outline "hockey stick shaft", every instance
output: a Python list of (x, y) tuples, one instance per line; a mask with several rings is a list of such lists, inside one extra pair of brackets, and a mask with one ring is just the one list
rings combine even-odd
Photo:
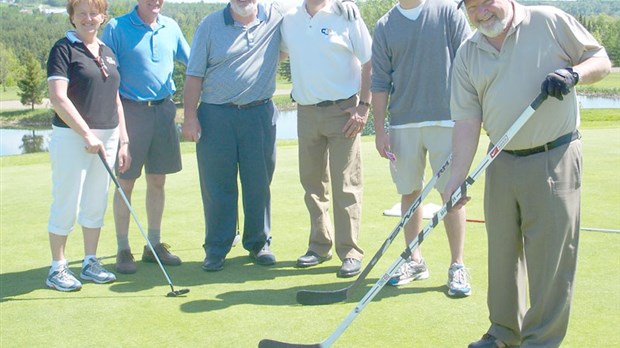
[(366, 306), (378, 293), (385, 285), (394, 273), (404, 264), (411, 253), (437, 225), (445, 216), (449, 210), (459, 201), (466, 191), (492, 162), (514, 136), (530, 118), (546, 98), (546, 95), (539, 94), (536, 98), (522, 113), (513, 124), (500, 139), (490, 150), (485, 157), (466, 179), (463, 183), (451, 196), (449, 201), (445, 203), (418, 235), (408, 246), (398, 259), (390, 266), (388, 270), (368, 292), (350, 313), (331, 336), (321, 343), (321, 347), (328, 347), (332, 345)]
[(432, 190), (440, 177), (444, 174), (451, 163), (452, 156), (450, 155), (438, 171), (423, 189), (421, 193), (411, 205), (405, 214), (401, 218), (398, 224), (390, 234), (358, 277), (353, 283), (345, 288), (333, 291), (323, 291), (301, 290), (297, 293), (297, 302), (303, 305), (314, 305), (335, 303), (346, 300), (363, 282), (367, 276), (395, 239), (405, 224), (409, 221), (413, 214)]

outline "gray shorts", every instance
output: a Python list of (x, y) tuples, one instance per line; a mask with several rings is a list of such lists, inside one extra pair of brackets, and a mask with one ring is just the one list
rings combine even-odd
[(127, 130), (130, 142), (129, 151), (132, 159), (130, 168), (124, 173), (118, 174), (120, 178), (128, 180), (135, 179), (141, 176), (143, 166), (146, 174), (168, 174), (177, 172), (182, 169), (179, 138), (175, 123), (176, 107), (172, 101), (168, 99), (159, 104), (150, 106), (143, 103), (122, 99)]

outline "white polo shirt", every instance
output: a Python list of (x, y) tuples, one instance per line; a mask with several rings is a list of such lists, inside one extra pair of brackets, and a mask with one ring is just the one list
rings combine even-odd
[(306, 12), (305, 3), (289, 11), (284, 17), (281, 28), (282, 38), (281, 50), (289, 54), (292, 80), (293, 84), (292, 97), (301, 105), (315, 104), (323, 101), (343, 99), (350, 97), (359, 92), (361, 85), (361, 65), (368, 62), (371, 57), (371, 37), (361, 17), (354, 21), (350, 21), (336, 11), (334, 3), (331, 2), (312, 17)]

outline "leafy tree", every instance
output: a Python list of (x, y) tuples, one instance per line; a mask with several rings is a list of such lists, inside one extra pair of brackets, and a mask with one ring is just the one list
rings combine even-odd
[(20, 145), (22, 152), (26, 154), (31, 153), (42, 152), (47, 150), (44, 145), (45, 145), (45, 140), (43, 135), (36, 135), (34, 130), (32, 130), (32, 135), (24, 135), (22, 138), (22, 145)]
[(289, 83), (292, 82), (290, 67), (290, 62), (289, 58), (286, 59), (280, 62), (278, 68), (278, 73), (281, 78)]
[(18, 61), (12, 49), (5, 47), (0, 41), (0, 85), (1, 83), (5, 92), (7, 87), (14, 85), (16, 79), (17, 79), (20, 69)]
[(23, 105), (31, 105), (32, 110), (34, 110), (35, 104), (41, 104), (45, 93), (46, 83), (45, 74), (38, 61), (34, 56), (29, 55), (26, 61), (24, 73), (22, 79), (19, 80), (17, 84), (20, 91), (18, 93), (20, 100)]

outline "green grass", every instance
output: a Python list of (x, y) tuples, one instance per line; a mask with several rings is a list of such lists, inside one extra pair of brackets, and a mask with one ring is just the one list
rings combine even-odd
[(20, 99), (17, 93), (19, 90), (17, 86), (6, 87), (6, 91), (4, 90), (4, 86), (0, 86), (0, 101), (20, 100), (18, 99)]
[(589, 85), (577, 85), (577, 89), (579, 93), (595, 94), (610, 95), (614, 95), (618, 96), (620, 93), (620, 72), (612, 72), (602, 80), (596, 83)]
[[(62, 293), (46, 289), (44, 283), (50, 260), (46, 227), (51, 193), (49, 156), (43, 153), (0, 158), (0, 347), (19, 347), (113, 346), (124, 347), (255, 347), (262, 337), (298, 343), (317, 343), (330, 335), (353, 309), (363, 295), (397, 258), (404, 246), (400, 236), (374, 268), (364, 286), (347, 302), (328, 306), (306, 307), (295, 304), (295, 294), (298, 289), (340, 289), (353, 281), (336, 278), (339, 261), (333, 260), (311, 269), (294, 269), (294, 260), (306, 250), (309, 223), (298, 178), (296, 141), (278, 142), (278, 162), (272, 186), (274, 251), (279, 259), (277, 265), (265, 268), (251, 264), (246, 251), (237, 246), (229, 253), (224, 272), (206, 273), (200, 269), (203, 258), (203, 222), (194, 145), (182, 143), (184, 170), (167, 177), (167, 204), (163, 224), (163, 238), (184, 261), (181, 267), (167, 267), (176, 288), (190, 287), (191, 292), (183, 298), (165, 298), (169, 288), (157, 265), (138, 262), (138, 272), (133, 275), (119, 275), (116, 283), (105, 285), (86, 283), (79, 293)], [(472, 273), (473, 296), (457, 300), (446, 297), (444, 285), (449, 258), (448, 246), (443, 225), (432, 232), (422, 246), (432, 277), (397, 289), (385, 287), (355, 320), (336, 343), (334, 347), (463, 347), (480, 336), (488, 327), (486, 300), (486, 236), (483, 224), (468, 223), (466, 261)], [(581, 235), (577, 278), (569, 331), (562, 347), (620, 347), (620, 296), (619, 234), (583, 231)], [(613, 127), (583, 129), (584, 156), (582, 208), (582, 227), (620, 229), (618, 205), (620, 198), (620, 122)], [(399, 200), (392, 183), (387, 163), (375, 153), (373, 137), (364, 137), (363, 145), (365, 193), (360, 242), (369, 260), (399, 221), (381, 214)], [(105, 265), (112, 267), (116, 250), (111, 204), (97, 252)], [(82, 234), (77, 229), (69, 238), (67, 249), (71, 270), (78, 272), (82, 253)], [(473, 199), (468, 206), (468, 217), (482, 219), (483, 176), (470, 190)], [(134, 208), (142, 224), (146, 225), (144, 206), (144, 180), (138, 180), (133, 197)], [(130, 241), (137, 259), (141, 256), (143, 239), (132, 221)], [(488, 141), (483, 136), (475, 163), (479, 161)], [(433, 192), (426, 202), (439, 203), (439, 195)]]

